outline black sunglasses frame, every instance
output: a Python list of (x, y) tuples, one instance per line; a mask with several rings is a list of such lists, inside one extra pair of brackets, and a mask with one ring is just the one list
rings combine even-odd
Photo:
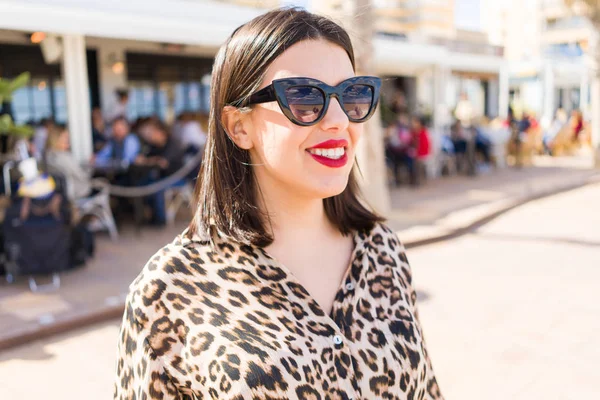
[[(331, 97), (335, 97), (338, 101), (342, 109), (348, 118), (350, 122), (359, 123), (366, 122), (374, 113), (378, 104), (381, 85), (381, 78), (372, 76), (358, 76), (345, 80), (336, 86), (330, 86), (316, 79), (304, 77), (285, 78), (281, 79), (273, 80), (270, 85), (253, 93), (245, 104), (245, 106), (270, 102), (277, 101), (282, 111), (287, 118), (296, 125), (305, 126), (311, 126), (320, 122), (325, 115), (328, 109)], [(298, 86), (306, 87), (307, 86), (313, 87), (320, 91), (323, 95), (324, 102), (323, 107), (318, 117), (313, 121), (309, 122), (305, 122), (298, 120), (292, 111), (286, 96), (286, 90)], [(345, 109), (343, 99), (343, 94), (348, 87), (359, 84), (367, 86), (372, 89), (373, 97), (369, 110), (365, 116), (359, 119), (356, 119), (349, 116)]]

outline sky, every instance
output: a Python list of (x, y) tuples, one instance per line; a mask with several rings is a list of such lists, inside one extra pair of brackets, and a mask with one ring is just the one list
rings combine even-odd
[[(458, 28), (469, 30), (481, 30), (485, 27), (482, 26), (482, 3), (491, 0), (455, 0), (455, 22)], [(310, 7), (311, 0), (283, 0), (281, 5), (293, 5), (307, 8)]]
[(294, 6), (298, 6), (306, 8), (308, 8), (310, 1), (311, 0), (284, 0), (280, 3), (282, 3), (282, 6), (292, 5)]
[(482, 21), (482, 0), (455, 0), (455, 22), (458, 28), (468, 30), (483, 30)]

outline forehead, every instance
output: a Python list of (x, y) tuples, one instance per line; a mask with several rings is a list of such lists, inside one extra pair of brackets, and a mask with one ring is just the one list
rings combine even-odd
[(336, 85), (342, 81), (351, 77), (355, 76), (349, 56), (343, 48), (328, 41), (322, 40), (307, 40), (295, 44), (285, 51), (277, 58), (273, 62), (267, 70), (262, 86), (266, 86), (276, 79), (295, 77), (308, 77), (317, 79), (330, 85)]

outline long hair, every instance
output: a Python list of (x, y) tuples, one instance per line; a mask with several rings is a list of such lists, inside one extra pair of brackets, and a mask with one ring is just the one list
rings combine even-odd
[[(222, 113), (225, 106), (234, 102), (245, 103), (249, 96), (259, 88), (270, 64), (289, 47), (301, 41), (322, 39), (339, 46), (346, 51), (354, 69), (355, 65), (354, 53), (349, 35), (342, 27), (328, 19), (297, 8), (281, 8), (266, 13), (237, 28), (217, 53), (214, 63), (212, 73), (208, 135), (203, 162), (195, 189), (196, 213), (189, 227), (188, 234), (191, 238), (196, 232), (212, 238), (212, 228), (238, 242), (264, 247), (272, 243), (273, 237), (265, 228), (265, 216), (259, 208), (257, 198), (258, 191), (249, 152), (236, 146), (228, 136), (222, 124)], [(341, 194), (323, 200), (325, 212), (329, 220), (345, 235), (355, 230), (369, 230), (382, 218), (365, 207), (360, 197), (355, 165), (350, 174), (347, 186)]]

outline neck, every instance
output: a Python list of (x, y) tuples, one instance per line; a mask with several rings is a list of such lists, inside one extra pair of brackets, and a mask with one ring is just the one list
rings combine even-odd
[(329, 221), (326, 216), (322, 199), (308, 198), (290, 194), (290, 191), (284, 188), (268, 187), (261, 185), (261, 190), (257, 195), (261, 211), (270, 217), (265, 223), (265, 227), (273, 236), (276, 247), (291, 245), (306, 244), (336, 233), (336, 229)]

